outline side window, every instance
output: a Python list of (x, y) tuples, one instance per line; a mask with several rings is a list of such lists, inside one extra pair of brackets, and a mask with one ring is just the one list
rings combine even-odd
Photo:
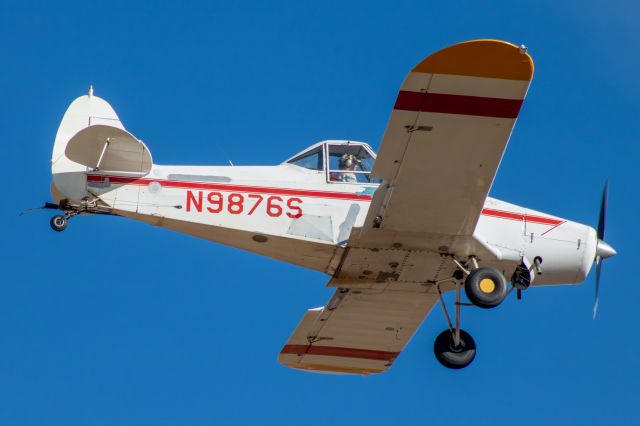
[(309, 152), (304, 153), (297, 157), (287, 162), (291, 164), (308, 169), (320, 171), (323, 170), (322, 148), (321, 146)]
[(328, 145), (329, 153), (329, 181), (333, 182), (350, 183), (378, 183), (379, 179), (373, 179), (369, 176), (375, 160), (365, 148), (361, 145), (353, 145), (346, 144), (342, 145)]

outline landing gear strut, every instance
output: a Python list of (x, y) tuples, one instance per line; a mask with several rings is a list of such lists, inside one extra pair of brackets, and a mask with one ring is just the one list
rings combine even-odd
[(462, 304), (460, 300), (462, 283), (460, 279), (452, 278), (444, 281), (454, 281), (456, 294), (455, 327), (453, 324), (446, 308), (440, 287), (441, 282), (436, 283), (436, 288), (438, 292), (440, 303), (443, 309), (449, 328), (440, 333), (434, 343), (434, 353), (438, 361), (444, 366), (451, 369), (462, 369), (469, 365), (475, 357), (476, 353), (476, 345), (474, 340), (470, 334), (460, 328), (460, 308)]
[[(436, 339), (434, 343), (434, 353), (437, 359), (443, 366), (453, 369), (461, 369), (467, 366), (474, 360), (476, 353), (476, 343), (470, 334), (460, 328), (460, 306), (465, 305), (472, 305), (484, 308), (492, 308), (497, 306), (504, 300), (508, 293), (506, 279), (500, 271), (492, 267), (479, 267), (476, 257), (471, 257), (464, 265), (456, 259), (452, 259), (458, 268), (452, 277), (435, 283), (435, 287), (438, 293), (440, 303), (448, 324), (448, 329), (443, 331)], [(445, 282), (453, 282), (456, 291), (455, 312), (455, 325), (453, 324), (445, 305), (440, 285)], [(461, 291), (463, 287), (466, 294), (471, 303), (461, 303)]]

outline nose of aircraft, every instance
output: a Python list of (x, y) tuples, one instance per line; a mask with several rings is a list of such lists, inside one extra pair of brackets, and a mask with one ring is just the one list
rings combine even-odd
[(603, 240), (598, 238), (597, 242), (596, 251), (596, 257), (600, 257), (602, 259), (606, 259), (615, 256), (617, 253), (615, 249), (610, 245)]

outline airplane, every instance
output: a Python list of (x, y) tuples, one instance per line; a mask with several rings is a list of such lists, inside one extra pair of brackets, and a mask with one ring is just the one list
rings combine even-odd
[[(50, 208), (62, 210), (49, 222), (55, 231), (63, 231), (74, 215), (118, 215), (327, 273), (334, 293), (325, 306), (307, 310), (279, 354), (278, 361), (287, 367), (314, 372), (370, 375), (388, 370), (435, 305), (439, 303), (449, 326), (434, 341), (434, 355), (447, 368), (460, 369), (469, 365), (476, 356), (476, 342), (461, 326), (461, 306), (496, 308), (514, 289), (518, 298), (531, 286), (582, 283), (596, 263), (596, 313), (602, 261), (617, 254), (613, 247), (604, 241), (607, 192), (604, 188), (598, 229), (487, 196), (533, 76), (533, 62), (526, 47), (497, 40), (474, 40), (451, 45), (427, 57), (412, 69), (401, 86), (377, 155), (367, 143), (348, 140), (322, 140), (275, 166), (169, 166), (155, 164), (148, 146), (127, 131), (111, 106), (92, 92), (75, 99), (65, 112), (54, 141)], [(442, 294), (455, 291), (455, 307), (448, 309)]]

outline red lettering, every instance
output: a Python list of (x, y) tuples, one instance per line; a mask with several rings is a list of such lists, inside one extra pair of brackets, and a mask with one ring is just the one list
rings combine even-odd
[(281, 202), (282, 202), (282, 198), (278, 196), (272, 196), (267, 199), (267, 210), (266, 208), (267, 214), (271, 217), (277, 217), (281, 216), (283, 211), (282, 207), (278, 204), (275, 204), (276, 201)]
[(300, 206), (298, 205), (293, 205), (293, 203), (297, 203), (301, 204), (302, 202), (303, 201), (299, 198), (290, 198), (287, 202), (287, 206), (290, 211), (286, 213), (288, 217), (296, 219), (301, 217), (302, 215), (302, 210)]
[(203, 195), (202, 191), (198, 191), (198, 197), (197, 201), (192, 191), (187, 191), (186, 211), (189, 212), (191, 211), (191, 206), (192, 202), (195, 208), (198, 212), (202, 212), (203, 196)]
[(223, 207), (223, 195), (219, 192), (211, 192), (210, 194), (209, 192), (207, 199), (210, 204), (215, 207), (207, 207), (207, 210), (211, 213), (218, 213), (222, 211)]
[(257, 199), (256, 203), (253, 206), (250, 210), (249, 209), (248, 215), (252, 215), (262, 201), (263, 200), (263, 196), (258, 194), (249, 194), (248, 197)]
[[(303, 200), (300, 198), (283, 198), (279, 196), (270, 196), (266, 198), (266, 214), (271, 217), (280, 217), (286, 211), (286, 215), (290, 218), (297, 219), (303, 215), (302, 206)], [(237, 215), (242, 214), (252, 215), (258, 209), (265, 197), (259, 194), (230, 193), (226, 195), (226, 211), (231, 214)], [(210, 213), (216, 214), (225, 211), (225, 194), (221, 192), (209, 192), (206, 196), (206, 210)], [(203, 191), (195, 191), (187, 190), (186, 211), (190, 212), (193, 210), (202, 214), (203, 208)], [(255, 203), (245, 210), (244, 205), (245, 198), (255, 199)]]
[(244, 197), (242, 194), (235, 193), (228, 195), (228, 205), (227, 209), (229, 213), (234, 214), (241, 214), (243, 211), (243, 205)]

